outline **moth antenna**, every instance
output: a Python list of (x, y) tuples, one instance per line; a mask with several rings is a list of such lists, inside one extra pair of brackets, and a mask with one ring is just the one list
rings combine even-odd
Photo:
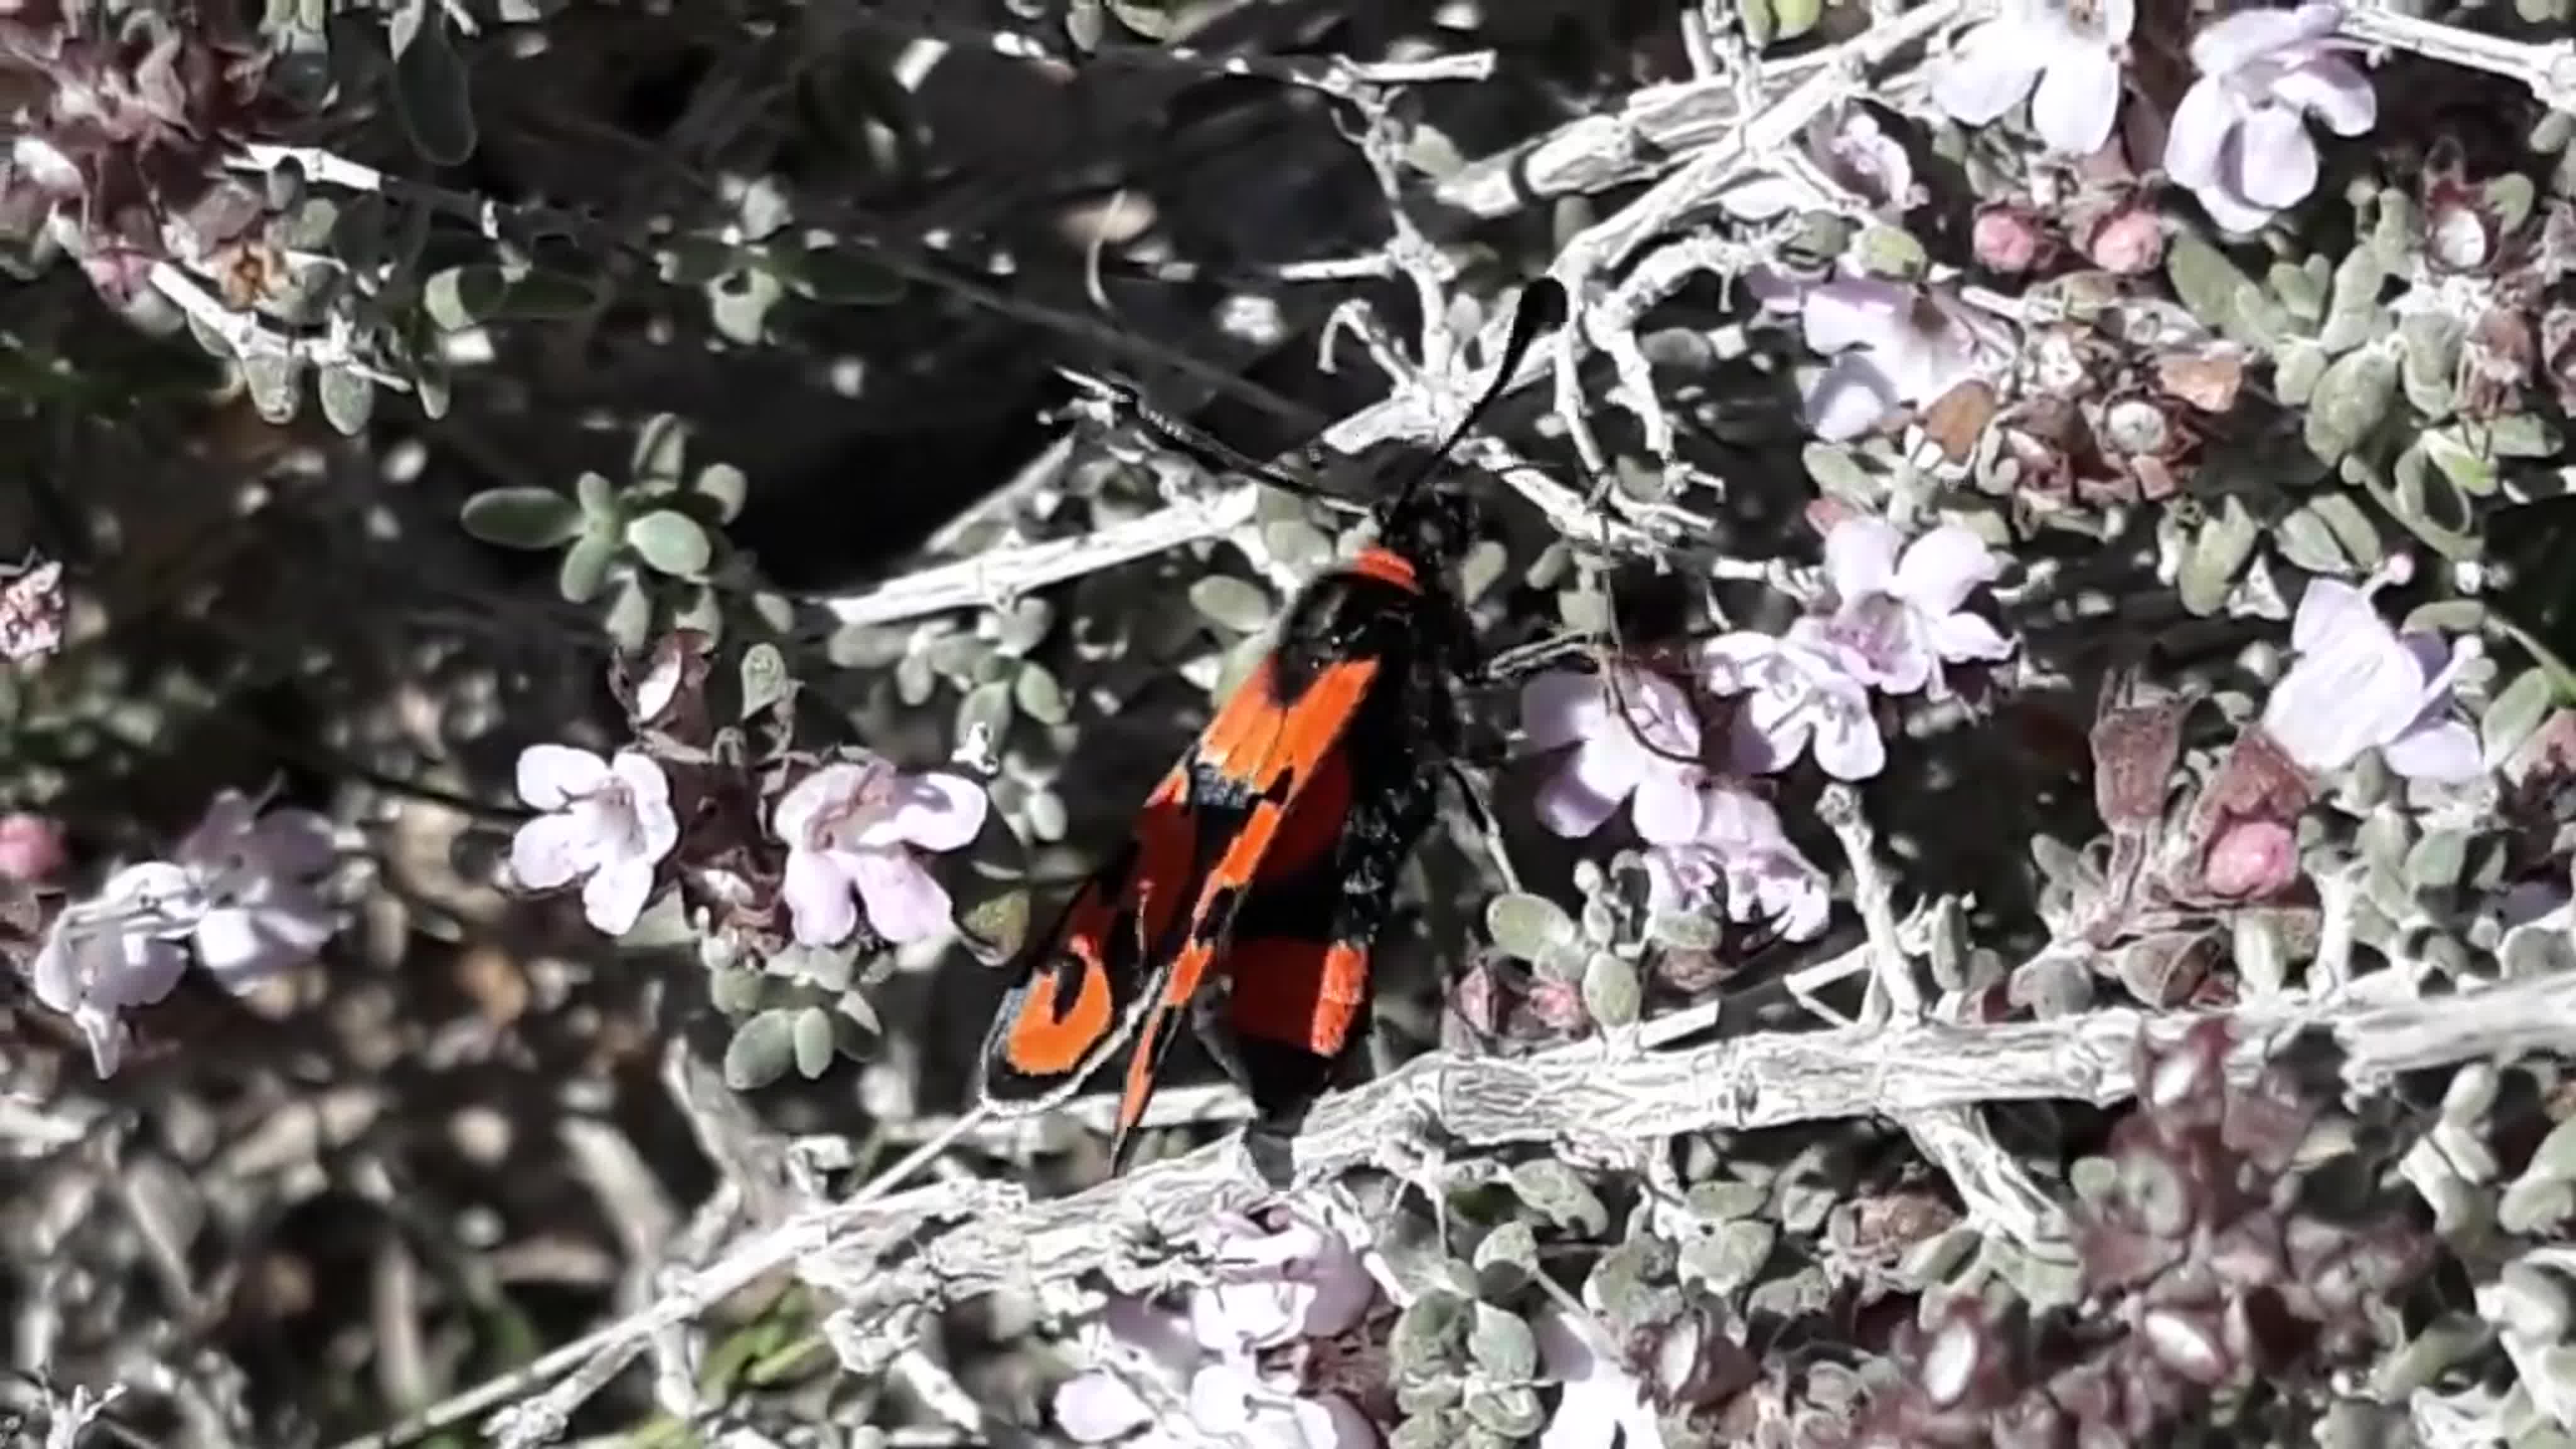
[(1097, 397), (1112, 408), (1125, 411), (1146, 432), (1174, 450), (1190, 456), (1218, 471), (1235, 472), (1272, 487), (1322, 502), (1348, 513), (1366, 513), (1364, 506), (1332, 494), (1279, 470), (1275, 465), (1255, 459), (1203, 429), (1167, 413), (1152, 404), (1133, 382), (1089, 374), (1059, 364), (1054, 370), (1078, 388)]
[(1513, 322), (1491, 381), (1450, 433), (1425, 457), (1400, 486), (1392, 507), (1400, 507), (1433, 477), (1449, 456), (1481, 424), (1510, 389), (1513, 378), (1544, 326), (1568, 312), (1564, 286), (1552, 276), (1541, 276), (1526, 286), (1516, 302)]

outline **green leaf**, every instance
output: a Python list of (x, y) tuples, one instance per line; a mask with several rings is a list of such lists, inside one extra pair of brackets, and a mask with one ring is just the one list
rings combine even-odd
[(2204, 520), (2185, 556), (2178, 581), (2178, 592), (2186, 608), (2198, 616), (2217, 614), (2261, 536), (2261, 530), (2241, 500), (2231, 495), (2225, 499), (2218, 514)]
[(2387, 418), (2397, 389), (2397, 360), (2375, 346), (2350, 352), (2332, 363), (2318, 381), (2305, 424), (2303, 437), (2312, 454), (2329, 463), (2342, 459)]
[(452, 42), (435, 0), (424, 0), (420, 8), (432, 12), (418, 24), (417, 38), (397, 54), (394, 65), (394, 89), (398, 112), (405, 134), (424, 158), (439, 166), (459, 166), (472, 156), (478, 139), (472, 110), (469, 75)]
[(739, 666), (741, 696), (740, 717), (746, 720), (788, 698), (793, 686), (783, 654), (773, 645), (762, 641), (745, 650)]
[(1534, 1376), (1537, 1366), (1537, 1347), (1530, 1327), (1520, 1316), (1479, 1301), (1473, 1308), (1474, 1324), (1469, 1340), (1470, 1356), (1488, 1380), (1504, 1384), (1523, 1384)]
[(576, 499), (581, 510), (592, 523), (605, 529), (622, 528), (623, 513), (612, 484), (605, 476), (593, 471), (584, 471), (576, 480)]
[(264, 351), (240, 358), (239, 367), (244, 384), (260, 417), (271, 425), (281, 426), (292, 422), (301, 404), (303, 365), (297, 360)]
[(715, 503), (719, 522), (729, 524), (737, 518), (747, 498), (748, 478), (741, 469), (731, 464), (719, 462), (710, 465), (700, 472), (692, 487), (693, 491)]
[(625, 529), (625, 541), (648, 566), (665, 575), (689, 579), (702, 577), (712, 558), (712, 546), (705, 530), (694, 520), (675, 510), (659, 509), (630, 520)]
[(765, 1009), (739, 1025), (725, 1050), (722, 1069), (725, 1082), (736, 1091), (755, 1091), (783, 1077), (795, 1058), (794, 1034), (797, 1011), (785, 1008)]
[(371, 420), (377, 389), (372, 380), (347, 367), (330, 366), (322, 368), (317, 377), (317, 392), (325, 418), (342, 436), (355, 436), (364, 431)]
[(596, 598), (605, 584), (617, 550), (617, 541), (613, 535), (584, 531), (564, 554), (559, 571), (559, 592), (569, 603), (586, 603)]
[(2536, 667), (2525, 670), (2491, 699), (2480, 722), (2484, 758), (2490, 766), (2499, 766), (2508, 761), (2539, 728), (2553, 702), (2555, 691), (2546, 670)]
[(905, 292), (905, 281), (852, 246), (837, 246), (812, 250), (771, 247), (768, 252), (769, 265), (789, 290), (819, 303), (843, 306), (880, 306), (899, 300)]
[(1899, 280), (1910, 280), (1921, 276), (1928, 263), (1928, 255), (1920, 242), (1902, 229), (1873, 224), (1862, 232), (1855, 245), (1854, 258), (1864, 270), (1876, 276)]
[(478, 492), (465, 503), (460, 523), (471, 536), (498, 546), (532, 550), (557, 547), (581, 535), (585, 518), (577, 505), (554, 490), (538, 487), (501, 487)]
[(1769, 0), (1736, 0), (1739, 17), (1746, 40), (1756, 48), (1766, 46), (1776, 34), (1776, 27)]
[(532, 268), (515, 275), (496, 265), (477, 263), (446, 268), (427, 277), (422, 288), (422, 305), (435, 325), (445, 332), (502, 322), (559, 320), (584, 315), (597, 304), (599, 292), (591, 282), (572, 274), (545, 268)]
[(1512, 1191), (1521, 1201), (1548, 1217), (1552, 1222), (1575, 1229), (1586, 1235), (1597, 1235), (1608, 1230), (1609, 1218), (1607, 1209), (1588, 1184), (1569, 1165), (1554, 1159), (1533, 1159), (1515, 1165), (1510, 1171)]
[(2223, 253), (2192, 228), (2178, 229), (2168, 248), (2166, 263), (2168, 276), (2184, 306), (2200, 321), (2218, 331), (2232, 334), (2236, 326), (2240, 292), (2251, 284), (2243, 272)]
[(1051, 671), (1041, 664), (1031, 661), (1023, 666), (1012, 681), (1014, 701), (1020, 713), (1043, 725), (1053, 726), (1065, 724), (1070, 719), (1070, 709), (1062, 688)]
[(1642, 987), (1638, 971), (1634, 964), (1606, 951), (1594, 952), (1586, 967), (1581, 986), (1582, 998), (1589, 1015), (1606, 1027), (1625, 1027), (1637, 1021), (1642, 1008)]
[(1775, 24), (1775, 38), (1781, 40), (1794, 39), (1812, 30), (1821, 18), (1822, 8), (1821, 0), (1769, 0)]
[(792, 1031), (793, 1054), (797, 1070), (809, 1080), (820, 1078), (830, 1067), (834, 1058), (835, 1034), (831, 1013), (818, 1006), (807, 1006), (795, 1015)]
[(1499, 949), (1518, 960), (1534, 963), (1554, 948), (1572, 944), (1576, 935), (1575, 923), (1556, 902), (1537, 895), (1507, 892), (1493, 897), (1487, 904), (1485, 916), (1488, 934)]
[(1269, 596), (1257, 585), (1234, 575), (1214, 574), (1193, 582), (1188, 595), (1192, 606), (1204, 617), (1221, 628), (1237, 634), (1254, 634), (1266, 627), (1273, 611)]
[(1477, 1274), (1479, 1294), (1490, 1298), (1515, 1292), (1538, 1274), (1538, 1247), (1533, 1229), (1527, 1222), (1512, 1220), (1499, 1225), (1477, 1245), (1471, 1260)]

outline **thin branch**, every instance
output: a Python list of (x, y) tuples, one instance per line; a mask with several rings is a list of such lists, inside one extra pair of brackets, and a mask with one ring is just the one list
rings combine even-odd
[[(2342, 1050), (2341, 1077), (2352, 1090), (2372, 1089), (2397, 1074), (2470, 1060), (2576, 1052), (2576, 972), (2427, 1000), (2252, 1003), (2227, 1012), (2156, 1015), (2123, 1008), (2006, 1026), (1921, 1022), (1878, 1032), (1865, 1028), (1753, 1035), (1694, 1048), (1610, 1060), (1591, 1042), (1517, 1059), (1428, 1055), (1367, 1086), (1320, 1102), (1289, 1150), (1297, 1181), (1316, 1181), (1379, 1161), (1392, 1147), (1436, 1131), (1449, 1152), (1576, 1139), (1628, 1143), (1703, 1131), (1771, 1128), (1818, 1120), (1917, 1114), (2009, 1101), (2078, 1101), (2107, 1106), (2133, 1095), (2133, 1053), (2142, 1030), (2164, 1040), (2213, 1015), (2234, 1029), (2230, 1074), (2250, 1082), (2294, 1036), (2320, 1032)], [(952, 1302), (1003, 1287), (1032, 1288), (1100, 1271), (1125, 1292), (1153, 1289), (1169, 1271), (1136, 1261), (1134, 1243), (1182, 1240), (1213, 1213), (1258, 1201), (1269, 1192), (1236, 1137), (1069, 1197), (1027, 1205), (1016, 1187), (962, 1182), (914, 1196), (925, 1216), (900, 1221), (895, 1203), (867, 1216), (821, 1208), (804, 1221), (853, 1224), (853, 1237), (800, 1235), (800, 1273), (863, 1320), (924, 1303)], [(785, 1260), (759, 1244), (765, 1267)]]

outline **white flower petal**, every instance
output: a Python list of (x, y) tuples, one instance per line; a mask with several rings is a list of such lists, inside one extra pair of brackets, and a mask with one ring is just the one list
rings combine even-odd
[(1824, 566), (1828, 582), (1838, 599), (1847, 604), (1875, 594), (1888, 592), (1896, 577), (1903, 539), (1893, 525), (1875, 515), (1857, 514), (1833, 525), (1824, 541)]
[(851, 881), (834, 859), (819, 851), (791, 848), (784, 870), (781, 894), (790, 908), (793, 936), (798, 943), (815, 947), (835, 946), (847, 940), (857, 927), (858, 915)]
[(844, 852), (837, 858), (843, 870), (852, 879), (871, 926), (889, 942), (901, 944), (934, 936), (950, 928), (953, 907), (948, 893), (906, 850), (895, 849)]
[(1805, 421), (1815, 438), (1830, 442), (1847, 441), (1871, 431), (1902, 401), (1894, 380), (1864, 351), (1852, 351), (1837, 357), (1810, 385), (1803, 400)]
[(2319, 155), (2298, 113), (2286, 106), (2268, 105), (2256, 109), (2239, 129), (2231, 156), (2233, 174), (2225, 177), (2228, 190), (2255, 204), (2281, 210), (2304, 200), (2315, 188), (2319, 173)]
[(1600, 675), (1555, 669), (1538, 675), (1524, 683), (1520, 698), (1521, 723), (1528, 745), (1535, 750), (1553, 750), (1588, 739), (1607, 726), (1610, 716), (1607, 693)]
[(2175, 183), (2197, 191), (2216, 184), (2229, 140), (2245, 108), (2222, 81), (2204, 78), (2189, 87), (2170, 121), (2162, 168)]
[(2038, 78), (2043, 57), (2024, 27), (2001, 21), (1987, 21), (1964, 33), (1957, 52), (1934, 76), (1932, 100), (1952, 118), (1969, 125), (1983, 125), (1996, 120), (2027, 95)]
[(2384, 746), (2383, 756), (2392, 771), (2405, 779), (2455, 785), (2478, 778), (2488, 770), (2477, 733), (2461, 722), (2446, 720), (2418, 725)]
[(596, 863), (597, 850), (588, 821), (569, 813), (553, 813), (536, 817), (522, 825), (514, 835), (510, 859), (512, 875), (527, 890), (549, 890), (566, 884)]
[(1953, 614), (1975, 588), (1993, 582), (2002, 573), (2002, 563), (1981, 537), (1961, 525), (1943, 524), (1922, 535), (1906, 547), (1886, 590), (1928, 617)]
[(2097, 45), (2069, 47), (2053, 57), (2041, 77), (2033, 98), (2033, 125), (2041, 140), (2057, 152), (2082, 156), (2099, 151), (2110, 137), (2122, 95), (2121, 71), (2111, 51)]
[(2276, 77), (2269, 90), (2277, 100), (2319, 118), (2338, 135), (2355, 136), (2367, 132), (2375, 124), (2377, 111), (2375, 90), (2366, 74), (2339, 56), (2327, 54)]
[(592, 926), (607, 936), (620, 936), (633, 928), (653, 893), (656, 881), (653, 862), (633, 856), (607, 863), (593, 873), (583, 889), (584, 916)]
[(525, 748), (516, 763), (517, 789), (523, 802), (535, 809), (552, 811), (561, 808), (574, 796), (588, 793), (608, 781), (610, 772), (608, 762), (590, 751), (554, 743), (541, 743)]

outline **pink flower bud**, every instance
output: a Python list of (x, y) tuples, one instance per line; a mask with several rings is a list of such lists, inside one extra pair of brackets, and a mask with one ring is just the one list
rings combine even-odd
[(49, 880), (65, 863), (65, 851), (59, 827), (49, 817), (20, 812), (0, 816), (0, 877), (30, 884), (40, 884)]
[(2158, 266), (2165, 245), (2161, 220), (2155, 213), (2142, 207), (2114, 213), (2094, 227), (2085, 244), (2086, 255), (2096, 266), (2121, 275), (2139, 275)]
[(1988, 269), (2005, 274), (2019, 274), (2030, 270), (2039, 261), (2045, 240), (2035, 217), (2015, 206), (1991, 205), (1980, 209), (1973, 223), (1972, 246), (1976, 260)]
[(2294, 835), (2287, 826), (2272, 820), (2256, 819), (2238, 822), (2225, 830), (2211, 845), (2203, 869), (2205, 887), (2211, 894), (2230, 900), (2252, 900), (2271, 896), (2288, 887), (2297, 876), (2298, 867)]

